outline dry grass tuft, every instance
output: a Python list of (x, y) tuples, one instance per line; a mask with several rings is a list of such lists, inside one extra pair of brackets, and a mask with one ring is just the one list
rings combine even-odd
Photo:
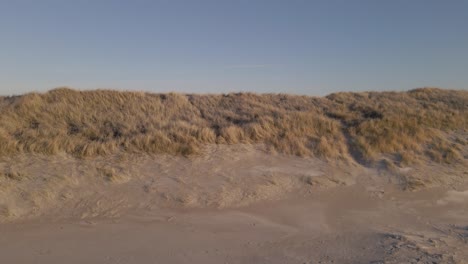
[(10, 180), (19, 181), (23, 180), (25, 177), (26, 176), (22, 173), (16, 170), (9, 167), (10, 168), (6, 168), (3, 173), (0, 174), (0, 176), (2, 176), (6, 179)]
[(99, 167), (97, 168), (98, 174), (102, 176), (106, 181), (113, 183), (122, 183), (126, 182), (130, 180), (130, 175), (126, 174), (122, 168), (113, 167), (109, 166), (102, 166), (104, 167)]
[(37, 153), (49, 155), (67, 153), (79, 157), (107, 155), (121, 151), (133, 153), (163, 153), (189, 155), (197, 152), (205, 144), (263, 143), (278, 152), (296, 155), (345, 160), (353, 158), (361, 162), (375, 161), (383, 154), (393, 155), (404, 165), (423, 159), (429, 159), (439, 162), (449, 163), (462, 159), (461, 151), (466, 145), (466, 125), (468, 121), (468, 92), (428, 88), (402, 92), (335, 93), (323, 98), (277, 94), (263, 94), (241, 93), (220, 95), (168, 94), (155, 94), (139, 92), (120, 92), (107, 90), (79, 91), (66, 88), (59, 88), (43, 94), (33, 93), (12, 97), (0, 97), (0, 156), (24, 153)]

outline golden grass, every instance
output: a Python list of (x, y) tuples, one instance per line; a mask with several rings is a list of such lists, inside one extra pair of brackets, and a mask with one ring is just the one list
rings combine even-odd
[(457, 149), (462, 145), (454, 142), (449, 135), (454, 136), (466, 137), (466, 126), (468, 122), (468, 91), (452, 91), (430, 88), (413, 90), (408, 92), (356, 93), (337, 94), (328, 96), (328, 98), (342, 105), (346, 110), (341, 119), (345, 123), (345, 128), (352, 138), (354, 146), (361, 152), (363, 156), (369, 159), (383, 153), (393, 154), (402, 157), (403, 161), (410, 162), (422, 156), (431, 156), (433, 160), (449, 162), (461, 158)]
[(194, 153), (205, 144), (234, 144), (243, 143), (252, 144), (263, 143), (272, 150), (288, 154), (319, 157), (325, 159), (347, 159), (352, 158), (372, 161), (383, 155), (389, 155), (403, 164), (427, 158), (440, 162), (450, 162), (463, 158), (459, 151), (466, 145), (466, 127), (468, 119), (468, 92), (428, 88), (402, 92), (337, 93), (323, 98), (277, 94), (260, 94), (244, 93), (218, 95), (170, 94), (157, 94), (138, 92), (121, 92), (105, 90), (79, 91), (61, 87), (43, 94), (33, 93), (12, 97), (0, 97), (0, 156), (24, 153), (37, 153), (51, 155), (63, 152), (79, 157), (106, 155), (121, 151), (126, 152), (163, 153), (188, 155)]

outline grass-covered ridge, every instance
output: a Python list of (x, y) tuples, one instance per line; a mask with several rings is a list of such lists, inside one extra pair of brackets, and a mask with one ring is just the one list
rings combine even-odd
[(104, 90), (82, 91), (60, 88), (42, 94), (33, 93), (12, 97), (0, 97), (0, 156), (24, 153), (54, 154), (62, 152), (81, 157), (112, 154), (118, 151), (133, 152), (180, 154), (187, 155), (195, 152), (206, 144), (263, 143), (273, 150), (287, 154), (311, 156), (328, 159), (355, 159), (366, 162), (375, 160), (382, 155), (386, 155), (399, 162), (413, 162), (419, 159), (429, 159), (440, 162), (450, 162), (462, 159), (467, 144), (468, 102), (468, 91), (457, 91), (428, 88), (402, 92), (335, 93), (325, 97), (313, 97), (278, 94), (262, 94), (242, 93), (218, 95), (173, 94), (157, 94), (138, 92), (123, 92)]

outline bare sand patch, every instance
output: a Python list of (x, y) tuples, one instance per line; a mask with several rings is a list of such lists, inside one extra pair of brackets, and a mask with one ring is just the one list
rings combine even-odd
[[(151, 263), (461, 263), (468, 258), (467, 207), (466, 178), (457, 165), (448, 168), (443, 165), (419, 166), (413, 165), (411, 170), (386, 170), (363, 167), (356, 163), (327, 161), (314, 158), (269, 153), (263, 145), (247, 145), (210, 145), (198, 155), (188, 157), (167, 155), (123, 154), (89, 158), (77, 158), (66, 154), (50, 156), (25, 154), (0, 161), (0, 169), (6, 173), (0, 179), (0, 263)], [(431, 184), (407, 191), (408, 179), (420, 179)]]

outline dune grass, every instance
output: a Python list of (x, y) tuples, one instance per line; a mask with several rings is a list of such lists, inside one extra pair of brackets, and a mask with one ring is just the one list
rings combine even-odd
[(407, 92), (397, 92), (343, 93), (331, 95), (327, 97), (342, 106), (342, 115), (339, 119), (343, 122), (345, 129), (352, 139), (351, 143), (364, 158), (370, 160), (382, 154), (391, 154), (403, 163), (411, 163), (422, 157), (428, 157), (437, 162), (450, 162), (462, 158), (460, 151), (466, 143), (466, 130), (468, 122), (468, 91), (450, 91), (432, 88), (414, 90)]
[(441, 162), (452, 162), (463, 159), (462, 151), (466, 146), (466, 127), (468, 119), (468, 92), (427, 88), (403, 92), (336, 93), (323, 98), (278, 94), (260, 94), (244, 93), (213, 95), (179, 94), (174, 93), (160, 94), (137, 92), (122, 92), (106, 90), (78, 91), (66, 88), (60, 88), (44, 93), (32, 93), (11, 97), (0, 97), (0, 156), (28, 153), (47, 154), (67, 153), (79, 157), (91, 157), (119, 152), (142, 153), (160, 153), (188, 155), (195, 153), (206, 144), (264, 144), (273, 151), (300, 156), (312, 156), (324, 159), (360, 159), (365, 162), (370, 162), (386, 155), (403, 164), (425, 159)]

